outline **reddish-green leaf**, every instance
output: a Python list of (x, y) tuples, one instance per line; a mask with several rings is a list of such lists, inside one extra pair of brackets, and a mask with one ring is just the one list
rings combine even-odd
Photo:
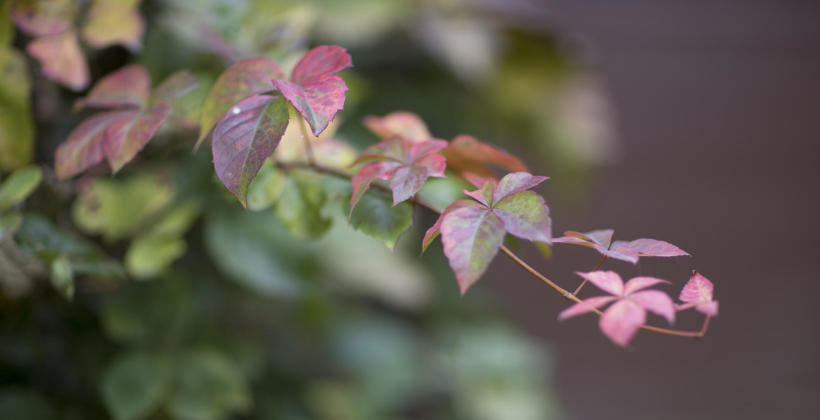
[(196, 144), (197, 148), (226, 113), (245, 98), (275, 89), (271, 79), (280, 79), (285, 77), (284, 73), (279, 65), (275, 62), (266, 58), (260, 57), (240, 61), (230, 67), (220, 75), (211, 90), (202, 107), (200, 123), (201, 123), (200, 134)]
[(167, 77), (154, 91), (150, 98), (156, 101), (162, 101), (167, 103), (179, 98), (195, 90), (199, 85), (197, 77), (189, 71), (185, 70), (181, 70), (174, 73)]
[(140, 107), (144, 105), (149, 97), (151, 84), (150, 76), (145, 68), (141, 65), (133, 64), (124, 67), (108, 75), (95, 84), (87, 96), (77, 102), (77, 107), (123, 107), (127, 106)]
[(73, 17), (76, 7), (73, 0), (42, 1), (38, 1), (10, 0), (9, 12), (18, 27), (27, 34), (34, 37), (56, 35), (67, 31), (71, 29)]
[(167, 104), (159, 102), (142, 111), (134, 111), (130, 119), (121, 119), (113, 122), (106, 130), (104, 148), (107, 159), (113, 172), (117, 172), (127, 163), (132, 160), (141, 149), (145, 146), (168, 115), (169, 109)]
[(437, 219), (434, 225), (428, 229), (425, 233), (422, 244), (422, 253), (424, 253), (429, 246), (439, 235), (442, 221), (444, 214), (448, 213), (463, 207), (473, 206), (475, 202), (465, 199), (457, 200), (448, 206)]
[(481, 142), (470, 135), (459, 135), (454, 138), (442, 153), (447, 160), (448, 167), (464, 175), (469, 174), (483, 178), (495, 178), (494, 168), (500, 168), (512, 172), (528, 172), (527, 166), (518, 158), (497, 148)]
[(43, 75), (73, 90), (79, 91), (85, 89), (89, 82), (89, 73), (85, 58), (79, 46), (76, 34), (72, 29), (61, 34), (38, 38), (27, 45), (27, 52), (39, 61), (42, 67)]
[(382, 139), (387, 139), (393, 137), (401, 137), (413, 142), (419, 142), (433, 138), (425, 124), (416, 114), (404, 111), (398, 111), (389, 114), (383, 117), (369, 116), (364, 119), (365, 126)]
[(106, 137), (105, 132), (109, 125), (119, 122), (126, 122), (133, 118), (135, 111), (127, 110), (123, 111), (112, 111), (99, 113), (85, 120), (70, 133), (68, 139), (57, 148), (55, 160), (55, 170), (59, 179), (65, 179), (77, 174), (102, 161), (105, 156), (104, 144)]
[(493, 211), (504, 223), (505, 229), (510, 233), (518, 237), (532, 241), (537, 241), (551, 244), (551, 220), (548, 207), (542, 197), (531, 191), (522, 191), (517, 193), (509, 195), (493, 206)]
[(393, 200), (394, 206), (412, 197), (422, 186), (428, 177), (443, 177), (446, 164), (445, 159), (437, 153), (447, 145), (446, 141), (434, 139), (430, 139), (420, 142), (411, 142), (405, 138), (391, 137), (367, 149), (364, 154), (356, 162), (372, 162), (361, 167), (353, 180), (353, 194), (351, 198), (351, 212), (355, 207), (357, 202), (375, 179), (379, 178), (390, 181), (389, 185), (393, 193)]
[(486, 270), (503, 242), (505, 232), (504, 223), (500, 218), (488, 209), (477, 202), (472, 205), (458, 208), (445, 214), (441, 223), (442, 242), (445, 254), (456, 276), (461, 293), (464, 294), (471, 285), (475, 283)]
[(288, 110), (284, 98), (261, 95), (256, 95), (243, 100), (234, 106), (231, 111), (214, 128), (212, 150), (216, 174), (225, 186), (246, 206), (247, 190), (249, 185), (278, 144), (288, 124)]
[(301, 114), (309, 124), (314, 135), (319, 135), (334, 117), (337, 111), (343, 108), (347, 87), (344, 81), (335, 73), (352, 66), (351, 58), (344, 48), (333, 46), (320, 46), (311, 50), (302, 57), (292, 71), (290, 81), (273, 79), (273, 83), (282, 94)]

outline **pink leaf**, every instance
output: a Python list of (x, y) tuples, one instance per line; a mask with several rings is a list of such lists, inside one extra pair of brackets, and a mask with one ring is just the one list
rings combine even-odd
[(126, 66), (106, 76), (97, 83), (86, 97), (77, 102), (77, 107), (114, 107), (125, 106), (142, 107), (146, 102), (150, 93), (150, 76), (143, 66), (134, 64)]
[(494, 147), (484, 143), (469, 135), (459, 135), (454, 138), (442, 153), (448, 161), (448, 165), (456, 171), (462, 174), (468, 173), (486, 178), (495, 178), (494, 168), (498, 167), (512, 172), (527, 172), (528, 168), (523, 162), (514, 156)]
[(106, 138), (105, 133), (107, 127), (115, 122), (127, 121), (133, 118), (135, 111), (113, 111), (99, 113), (85, 120), (70, 133), (68, 139), (57, 147), (55, 162), (55, 170), (58, 178), (62, 180), (77, 174), (102, 161), (105, 156), (104, 142)]
[(71, 30), (61, 34), (39, 38), (29, 43), (27, 47), (27, 52), (39, 61), (42, 67), (43, 75), (73, 90), (78, 91), (86, 88), (89, 82), (89, 73), (85, 58), (79, 46), (75, 32)]
[(10, 1), (9, 13), (18, 27), (24, 32), (29, 35), (35, 37), (56, 35), (67, 31), (71, 29), (74, 9), (72, 2), (65, 2), (56, 4), (47, 2), (26, 1), (18, 1), (11, 3)]
[(599, 327), (606, 336), (616, 344), (623, 347), (627, 346), (634, 336), (638, 329), (645, 321), (646, 314), (644, 309), (634, 302), (627, 300), (620, 300), (611, 306), (604, 312), (599, 321)]
[(675, 307), (671, 298), (664, 292), (657, 290), (645, 290), (629, 295), (628, 299), (636, 303), (645, 309), (662, 316), (670, 323), (674, 323), (675, 317)]
[(393, 206), (412, 197), (423, 185), (429, 175), (426, 168), (418, 166), (402, 166), (395, 170), (389, 184), (393, 195)]
[(631, 248), (627, 247), (619, 247), (609, 250), (602, 249), (596, 245), (596, 249), (600, 252), (605, 256), (609, 258), (616, 259), (634, 264), (636, 264), (639, 260), (639, 253), (635, 250)]
[(629, 242), (621, 241), (617, 241), (612, 244), (611, 248), (616, 249), (622, 247), (627, 247), (636, 251), (640, 256), (655, 257), (666, 257), (687, 256), (691, 255), (676, 246), (667, 242), (653, 239), (641, 238)]
[(624, 295), (629, 295), (640, 290), (662, 283), (669, 283), (668, 281), (657, 278), (651, 277), (635, 277), (626, 282), (624, 289)]
[(245, 99), (233, 107), (233, 111), (227, 114), (214, 128), (212, 147), (216, 174), (225, 186), (246, 206), (247, 188), (260, 169), (264, 162), (272, 153), (278, 144), (288, 124), (288, 112), (285, 100), (281, 97), (274, 97), (258, 95)]
[(447, 213), (444, 217), (441, 224), (441, 233), (444, 252), (455, 274), (462, 294), (466, 292), (469, 287), (476, 282), (485, 271), (501, 245), (505, 234), (503, 223), (496, 215), (477, 203), (473, 205), (462, 207)]
[(471, 197), (485, 205), (485, 206), (490, 207), (493, 200), (493, 194), (498, 183), (493, 179), (488, 179), (479, 190), (471, 191), (464, 190), (463, 193)]
[(240, 61), (228, 68), (216, 81), (202, 107), (200, 135), (195, 147), (198, 147), (224, 115), (238, 103), (248, 97), (275, 89), (271, 79), (285, 78), (284, 73), (279, 65), (275, 62), (266, 58), (260, 57)]
[(314, 135), (318, 136), (327, 126), (334, 117), (337, 111), (343, 108), (347, 87), (344, 81), (334, 74), (352, 66), (351, 58), (344, 48), (333, 46), (319, 46), (307, 52), (296, 65), (291, 74), (290, 82), (278, 79), (271, 81), (282, 94), (302, 115), (310, 126)]
[(403, 111), (397, 111), (382, 117), (369, 116), (365, 118), (364, 125), (382, 139), (387, 139), (393, 137), (400, 137), (413, 142), (419, 142), (433, 138), (424, 122), (415, 114)]
[(682, 302), (695, 304), (696, 310), (710, 316), (717, 316), (718, 312), (718, 303), (713, 300), (713, 291), (714, 287), (713, 283), (696, 271), (693, 271), (693, 274), (681, 291), (679, 298)]
[(439, 216), (433, 226), (428, 229), (425, 233), (422, 244), (422, 253), (424, 253), (429, 246), (440, 233), (441, 222), (445, 214), (460, 208), (465, 207), (474, 206), (473, 201), (461, 199), (463, 200), (457, 200), (450, 204)]
[(133, 111), (133, 116), (129, 119), (121, 119), (111, 123), (106, 132), (106, 140), (104, 144), (105, 153), (114, 174), (135, 157), (140, 150), (148, 143), (167, 116), (169, 111), (169, 105), (159, 102), (142, 111)]
[(558, 319), (563, 320), (590, 312), (603, 306), (608, 303), (618, 299), (613, 296), (598, 296), (589, 298), (575, 304), (564, 310), (559, 314)]
[(506, 175), (499, 181), (493, 196), (493, 202), (497, 203), (503, 200), (510, 195), (533, 188), (549, 178), (544, 176), (534, 176), (526, 172), (514, 172)]
[(587, 273), (579, 272), (575, 272), (580, 276), (596, 286), (597, 287), (615, 296), (622, 296), (624, 288), (621, 277), (615, 272), (611, 271), (596, 271)]

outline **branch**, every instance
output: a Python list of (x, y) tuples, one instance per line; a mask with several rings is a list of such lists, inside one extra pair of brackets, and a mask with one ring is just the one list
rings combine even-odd
[[(574, 293), (569, 292), (536, 270), (505, 246), (501, 245), (500, 250), (517, 264), (532, 275), (548, 285), (566, 299), (576, 303), (581, 301), (576, 294), (585, 283), (582, 283)], [(353, 175), (345, 171), (312, 162), (304, 163), (273, 162), (279, 167), (285, 170), (299, 168), (311, 169), (317, 172), (328, 174), (343, 178), (351, 179)], [(710, 316), (706, 316), (701, 330), (695, 331), (688, 331), (671, 329), (642, 324), (639, 328), (661, 334), (693, 338), (700, 338), (705, 335), (709, 325)], [(442, 210), (434, 205), (416, 197), (412, 197), (409, 201), (436, 214), (441, 214)], [(374, 182), (370, 185), (390, 193), (390, 187), (380, 182)], [(607, 259), (603, 257), (592, 271), (597, 269)], [(603, 312), (595, 308), (593, 312), (600, 316)]]

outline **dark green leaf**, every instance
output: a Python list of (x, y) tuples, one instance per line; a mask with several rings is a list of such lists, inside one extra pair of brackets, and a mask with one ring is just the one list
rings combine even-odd
[(169, 364), (153, 354), (133, 352), (121, 356), (108, 367), (103, 374), (101, 390), (104, 403), (114, 419), (121, 420), (143, 419), (158, 407), (169, 385)]
[[(393, 207), (391, 198), (379, 192), (369, 191), (360, 200), (350, 218), (350, 224), (358, 230), (382, 242), (390, 249), (394, 249), (399, 236), (412, 225), (413, 205), (405, 201)], [(348, 196), (345, 205), (345, 213), (349, 212), (350, 201)]]

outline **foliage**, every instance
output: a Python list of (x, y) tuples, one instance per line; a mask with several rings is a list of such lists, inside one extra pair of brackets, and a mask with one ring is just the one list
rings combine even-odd
[[(342, 126), (342, 108), (352, 108), (367, 84), (352, 71), (352, 56), (341, 46), (321, 45), (303, 52), (304, 36), (297, 36), (301, 13), (324, 22), (323, 31), (334, 29), (313, 1), (302, 7), (263, 1), (218, 13), (237, 34), (220, 34), (219, 25), (182, 2), (164, 12), (173, 19), (203, 19), (197, 42), (209, 60), (180, 58), (193, 52), (148, 39), (139, 1), (95, 0), (86, 5), (68, 0), (30, 1), (7, 1), (0, 25), (0, 106), (0, 170), (11, 173), (0, 184), (0, 281), (4, 296), (23, 299), (9, 305), (27, 323), (24, 329), (1, 328), (0, 339), (15, 345), (0, 351), (0, 363), (11, 366), (8, 375), (33, 389), (0, 389), (0, 412), (45, 419), (64, 409), (78, 417), (213, 419), (242, 415), (276, 418), (365, 419), (430, 416), (437, 418), (544, 418), (557, 413), (540, 375), (542, 347), (490, 321), (485, 304), (475, 311), (433, 277), (445, 277), (433, 256), (409, 257), (441, 236), (444, 256), (463, 296), (482, 276), (500, 251), (575, 304), (559, 313), (559, 320), (589, 312), (600, 314), (600, 330), (617, 345), (627, 347), (639, 329), (700, 338), (718, 308), (710, 281), (695, 271), (675, 304), (665, 292), (646, 288), (668, 281), (639, 276), (624, 283), (614, 270), (578, 273), (585, 281), (571, 293), (525, 263), (505, 245), (509, 234), (546, 250), (556, 242), (596, 249), (604, 258), (637, 264), (641, 257), (674, 257), (690, 255), (673, 244), (653, 239), (611, 242), (612, 229), (552, 236), (553, 222), (546, 199), (534, 189), (549, 178), (533, 174), (520, 157), (468, 134), (457, 134), (450, 141), (434, 136), (420, 115), (401, 110)], [(133, 55), (146, 43), (142, 61), (125, 64), (102, 76), (72, 107), (75, 112), (97, 111), (78, 122), (74, 116), (56, 148), (39, 132), (34, 142), (29, 93), (32, 78), (41, 92), (54, 86), (29, 74), (17, 48), (23, 44), (44, 77), (77, 92), (87, 89), (92, 77), (80, 41), (98, 50), (120, 44)], [(669, 330), (645, 324), (647, 310), (674, 322), (677, 312), (691, 308), (707, 316), (702, 331)], [(444, 60), (462, 83), (478, 83), (494, 56)], [(446, 21), (433, 19), (424, 25), (444, 41), (434, 49), (424, 33), (420, 42), (439, 54), (452, 50), (453, 30)], [(578, 295), (587, 280), (611, 295), (581, 299)], [(432, 226), (417, 226), (416, 207), (439, 216)], [(280, 19), (262, 26), (252, 12), (267, 9)], [(386, 21), (400, 14), (382, 2), (372, 8)], [(276, 24), (282, 37), (274, 48), (262, 42)], [(62, 334), (50, 337), (38, 327), (51, 321)], [(216, 72), (202, 69), (216, 57), (226, 63)], [(68, 348), (72, 364), (49, 351)], [(171, 48), (158, 65), (151, 53)], [(151, 74), (167, 76), (153, 91)], [(52, 368), (61, 381), (43, 382)], [(204, 11), (219, 2), (199, 0)], [(40, 288), (45, 279), (56, 293)], [(210, 152), (198, 146), (210, 139)], [(43, 348), (31, 343), (51, 339)]]

